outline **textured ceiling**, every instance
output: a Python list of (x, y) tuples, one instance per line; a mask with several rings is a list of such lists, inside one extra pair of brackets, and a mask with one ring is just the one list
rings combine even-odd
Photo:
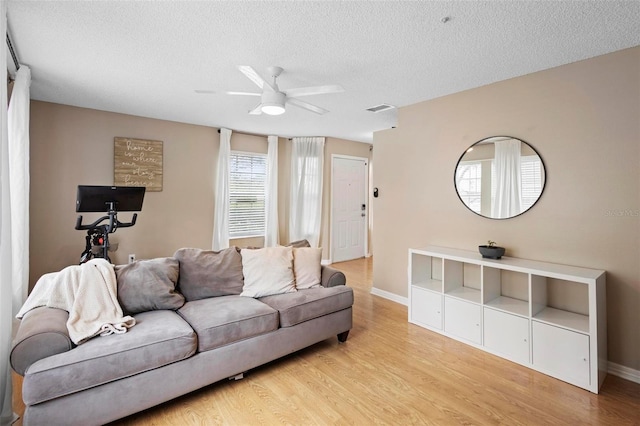
[[(329, 136), (371, 143), (374, 131), (395, 126), (396, 110), (374, 113), (365, 110), (382, 103), (404, 106), (640, 44), (640, 1), (368, 1), (352, 2), (266, 1), (206, 2), (184, 1), (143, 2), (137, 1), (8, 1), (8, 26), (19, 60), (32, 68), (32, 99), (201, 125), (230, 128), (235, 131), (286, 136)], [(255, 86), (237, 70), (237, 65), (250, 65), (266, 77), (266, 66), (277, 65), (286, 69), (278, 81), (281, 89), (340, 83), (345, 89), (344, 93), (304, 97), (308, 101), (331, 111), (321, 116), (289, 105), (284, 116), (250, 116), (247, 112), (256, 105), (258, 98), (226, 95), (224, 91), (254, 91)], [(194, 90), (211, 90), (214, 94), (198, 94)]]

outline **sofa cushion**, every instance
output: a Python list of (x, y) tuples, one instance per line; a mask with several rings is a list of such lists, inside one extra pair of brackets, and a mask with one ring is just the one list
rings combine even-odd
[(117, 281), (117, 295), (119, 303), (126, 314), (134, 314), (151, 310), (169, 309), (174, 310), (180, 308), (185, 302), (184, 296), (175, 290), (179, 275), (179, 261), (174, 258), (156, 258), (158, 259), (142, 260), (125, 265), (115, 266)]
[(176, 251), (174, 257), (180, 261), (179, 291), (183, 294), (187, 301), (192, 301), (212, 297), (230, 295), (239, 295), (242, 291), (243, 283), (242, 259), (240, 254), (234, 246), (220, 251), (211, 251), (192, 248), (183, 248)]
[(188, 302), (177, 312), (192, 326), (198, 336), (198, 351), (203, 352), (241, 340), (272, 331), (278, 329), (278, 312), (256, 299), (238, 296), (224, 296)]
[(328, 288), (322, 287), (297, 291), (296, 293), (283, 294), (263, 297), (259, 300), (280, 312), (280, 327), (290, 327), (308, 320), (316, 318), (345, 309), (353, 305), (353, 292), (352, 288), (345, 286), (337, 286)]
[(322, 248), (299, 248), (293, 247), (293, 254), (294, 259), (293, 263), (294, 267), (295, 283), (297, 290), (313, 288), (321, 286), (321, 264)]
[(241, 296), (252, 297), (259, 297), (296, 291), (295, 284), (295, 279), (293, 271), (293, 249), (290, 247), (270, 247), (259, 249), (241, 249), (244, 284)]
[(160, 367), (190, 357), (196, 352), (197, 340), (195, 332), (176, 312), (168, 310), (155, 310), (135, 315), (136, 325), (123, 334), (115, 334), (94, 338), (71, 350), (39, 360), (27, 369), (23, 385), (23, 397), (25, 404), (30, 405), (42, 402), (94, 387)]

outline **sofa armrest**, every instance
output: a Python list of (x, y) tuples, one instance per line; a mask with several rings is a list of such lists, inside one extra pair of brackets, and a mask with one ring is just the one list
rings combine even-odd
[(321, 268), (321, 283), (323, 287), (331, 287), (339, 285), (346, 285), (346, 278), (344, 273), (334, 268), (328, 266), (322, 265)]
[(23, 376), (29, 367), (38, 360), (71, 350), (75, 346), (69, 336), (66, 324), (69, 314), (64, 310), (46, 307), (38, 307), (27, 312), (21, 321), (12, 345), (10, 360), (12, 368), (19, 374)]

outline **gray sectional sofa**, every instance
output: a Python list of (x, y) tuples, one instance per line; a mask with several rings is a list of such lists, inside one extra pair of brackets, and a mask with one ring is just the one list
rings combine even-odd
[(23, 425), (80, 425), (103, 424), (154, 406), (223, 379), (234, 377), (263, 364), (334, 336), (344, 343), (352, 326), (353, 290), (346, 286), (344, 274), (329, 267), (321, 266), (321, 286), (260, 297), (242, 297), (237, 267), (239, 252), (234, 248), (221, 252), (210, 252), (194, 249), (181, 249), (172, 257), (116, 267), (120, 305), (135, 318), (137, 324), (125, 333), (94, 338), (78, 346), (72, 344), (66, 326), (68, 312), (58, 309), (38, 306), (23, 317), (15, 338), (10, 359), (13, 369), (23, 377), (22, 396), (26, 407)]

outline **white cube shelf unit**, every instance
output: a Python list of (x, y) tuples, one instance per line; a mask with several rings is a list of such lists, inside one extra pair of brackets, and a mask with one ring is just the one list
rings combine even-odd
[(498, 260), (483, 258), (478, 252), (431, 246), (423, 249), (409, 249), (408, 278), (409, 322), (418, 325), (593, 392), (597, 394), (607, 372), (606, 299), (606, 271), (506, 257)]

